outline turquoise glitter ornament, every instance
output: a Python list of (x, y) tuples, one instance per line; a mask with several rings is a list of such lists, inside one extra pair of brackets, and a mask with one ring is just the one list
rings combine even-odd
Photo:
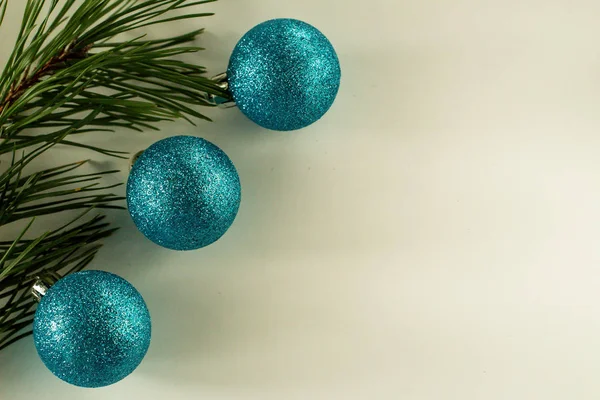
[(101, 271), (85, 271), (68, 275), (60, 280), (49, 289), (41, 299), (35, 314), (33, 329), (34, 341), (39, 356), (50, 371), (59, 378), (73, 385), (92, 388), (110, 385), (119, 381), (133, 372), (143, 359), (150, 345), (151, 331), (151, 323), (150, 316), (143, 298), (135, 288), (125, 280), (113, 274)]
[(301, 129), (317, 121), (329, 110), (335, 99), (340, 85), (341, 73), (338, 57), (329, 40), (316, 28), (302, 21), (291, 19), (274, 19), (258, 25), (245, 34), (236, 46), (231, 56), (227, 73), (229, 88), (238, 107), (246, 116), (259, 125), (272, 130), (285, 131)]
[(176, 136), (156, 142), (141, 154), (131, 169), (127, 185), (127, 203), (130, 214), (137, 227), (147, 238), (164, 247), (175, 250), (191, 250), (204, 247), (214, 242), (224, 235), (234, 221), (238, 211), (241, 199), (241, 188), (238, 174), (232, 162), (222, 150), (206, 140), (190, 136)]

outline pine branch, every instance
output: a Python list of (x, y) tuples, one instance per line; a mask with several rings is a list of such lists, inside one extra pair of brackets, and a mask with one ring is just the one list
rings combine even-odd
[[(125, 40), (122, 35), (153, 25), (206, 17), (213, 14), (189, 12), (190, 8), (215, 1), (165, 0), (26, 0), (21, 26), (13, 49), (0, 76), (0, 154), (12, 154), (12, 159), (0, 173), (0, 227), (21, 220), (29, 220), (26, 228), (12, 241), (0, 242), (0, 350), (29, 334), (36, 304), (28, 293), (37, 275), (56, 279), (81, 269), (91, 262), (101, 246), (100, 241), (115, 231), (98, 211), (120, 207), (121, 198), (109, 192), (115, 185), (102, 184), (103, 178), (118, 171), (82, 172), (85, 161), (30, 172), (32, 161), (58, 144), (82, 148), (113, 157), (123, 157), (125, 153), (88, 145), (75, 139), (88, 132), (113, 132), (117, 127), (137, 131), (155, 129), (158, 122), (185, 119), (194, 125), (196, 119), (209, 120), (198, 108), (214, 106), (213, 97), (231, 98), (217, 83), (206, 77), (204, 67), (182, 61), (180, 56), (201, 51), (193, 42), (204, 31), (200, 29), (177, 36), (148, 40), (141, 31), (135, 39)], [(29, 238), (30, 228), (37, 217), (81, 209), (82, 214), (65, 224), (34, 238)], [(6, 12), (8, 0), (0, 0), (0, 26)]]
[[(180, 55), (199, 52), (203, 48), (193, 45), (194, 40), (202, 33), (201, 29), (177, 36), (155, 40), (145, 40), (143, 35), (128, 41), (115, 41), (114, 37), (145, 27), (175, 21), (205, 17), (212, 13), (197, 13), (170, 15), (175, 11), (215, 1), (157, 0), (138, 1), (124, 0), (86, 0), (76, 9), (72, 0), (29, 0), (16, 46), (0, 78), (0, 138), (5, 139), (0, 145), (0, 154), (9, 151), (8, 142), (19, 140), (21, 146), (33, 144), (23, 131), (28, 128), (46, 127), (59, 128), (47, 135), (47, 142), (53, 141), (62, 134), (60, 128), (72, 127), (74, 115), (98, 111), (98, 115), (87, 124), (111, 130), (117, 126), (140, 131), (157, 122), (183, 118), (194, 124), (193, 118), (209, 120), (206, 116), (191, 106), (214, 106), (210, 96), (231, 97), (217, 83), (204, 76), (205, 68), (179, 60)], [(50, 3), (49, 11), (44, 18), (40, 17), (43, 3)], [(64, 140), (62, 144), (77, 145), (74, 141)], [(36, 31), (34, 21), (42, 20)], [(107, 153), (107, 149), (91, 149)], [(69, 134), (80, 133), (72, 130)]]

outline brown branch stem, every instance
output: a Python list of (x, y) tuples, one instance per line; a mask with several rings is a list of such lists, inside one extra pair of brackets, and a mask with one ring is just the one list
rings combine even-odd
[(29, 76), (29, 66), (24, 72), (23, 77), (17, 85), (11, 85), (9, 91), (0, 104), (0, 114), (5, 109), (9, 107), (26, 91), (42, 80), (46, 76), (51, 74), (63, 64), (69, 61), (85, 58), (93, 45), (89, 45), (81, 49), (75, 49), (73, 45), (69, 45), (57, 55), (53, 57), (36, 71), (33, 75)]

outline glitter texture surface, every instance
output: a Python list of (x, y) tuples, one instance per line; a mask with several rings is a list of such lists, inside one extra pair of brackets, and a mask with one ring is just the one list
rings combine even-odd
[(113, 274), (101, 271), (85, 271), (68, 275), (51, 287), (38, 305), (35, 315), (33, 330), (35, 346), (43, 362), (54, 375), (71, 384), (83, 387), (100, 387), (109, 385), (119, 381), (135, 370), (144, 357), (150, 344), (151, 330), (150, 316), (143, 298), (135, 288), (125, 280)]
[(256, 26), (243, 36), (235, 48), (231, 56), (228, 69), (228, 79), (231, 91), (239, 109), (249, 118), (260, 126), (273, 130), (284, 131), (300, 129), (309, 125), (320, 119), (329, 110), (335, 99), (340, 85), (341, 73), (339, 61), (335, 51), (328, 39), (316, 28), (304, 22), (291, 19), (274, 19)]
[(190, 136), (176, 136), (158, 141), (141, 154), (131, 170), (127, 185), (127, 201), (130, 214), (137, 227), (147, 238), (164, 247), (175, 250), (194, 250), (208, 245), (219, 239), (231, 226), (237, 214), (241, 199), (241, 188), (238, 174), (233, 164), (226, 154), (216, 146), (203, 139)]

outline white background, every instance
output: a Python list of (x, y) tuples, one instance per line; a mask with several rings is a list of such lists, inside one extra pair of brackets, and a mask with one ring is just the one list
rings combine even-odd
[[(150, 31), (152, 37), (207, 26), (200, 43), (209, 49), (195, 59), (216, 74), (224, 70), (234, 44), (252, 26), (274, 17), (293, 17), (313, 24), (328, 36), (338, 51), (344, 75), (338, 100), (322, 121), (300, 132), (277, 133), (260, 129), (235, 110), (210, 110), (215, 123), (165, 124), (162, 133), (91, 134), (87, 140), (127, 151), (140, 150), (162, 137), (188, 133), (209, 139), (229, 154), (239, 170), (243, 187), (243, 202), (236, 222), (224, 238), (208, 248), (192, 252), (173, 252), (157, 247), (137, 232), (125, 211), (109, 214), (122, 229), (106, 243), (91, 267), (115, 272), (132, 282), (145, 297), (153, 318), (153, 341), (143, 364), (125, 380), (106, 389), (76, 389), (52, 376), (39, 360), (30, 337), (0, 353), (0, 400), (44, 398), (67, 400), (96, 399), (327, 400), (400, 399), (404, 400), (597, 399), (600, 395), (600, 192), (600, 3), (596, 0), (304, 0), (223, 0), (198, 9), (218, 13), (212, 18)], [(48, 165), (92, 156), (95, 168), (116, 167), (124, 171), (107, 182), (126, 181), (127, 162), (67, 149), (44, 159)], [(0, 42), (2, 61), (11, 47), (22, 6), (14, 2)], [(53, 227), (58, 218), (39, 221)], [(3, 238), (15, 236), (4, 227)]]

